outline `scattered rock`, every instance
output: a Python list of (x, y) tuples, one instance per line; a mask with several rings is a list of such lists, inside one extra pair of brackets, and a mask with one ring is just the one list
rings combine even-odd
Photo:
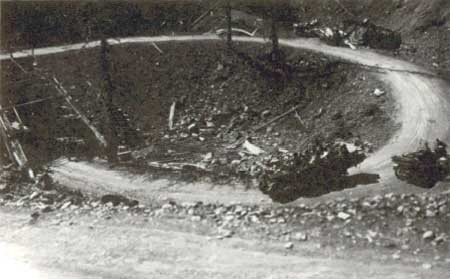
[(373, 93), (374, 96), (379, 97), (380, 97), (386, 94), (386, 92), (378, 88), (376, 88)]
[(63, 210), (69, 207), (72, 203), (73, 202), (69, 201), (65, 203), (59, 208)]
[(289, 250), (293, 249), (294, 245), (294, 243), (290, 242), (289, 242), (285, 244), (284, 247), (285, 249)]
[(10, 187), (5, 183), (4, 185), (4, 183), (0, 183), (0, 194), (4, 194), (9, 192), (10, 191)]
[(431, 218), (436, 216), (436, 211), (434, 210), (427, 209), (425, 215), (426, 217)]
[(188, 130), (192, 133), (198, 133), (199, 130), (197, 125), (198, 124), (194, 123), (188, 126)]
[(117, 194), (109, 194), (102, 196), (100, 200), (102, 204), (112, 204), (112, 206), (116, 206), (120, 204), (121, 203), (125, 205), (131, 206), (135, 206), (138, 205), (139, 202), (136, 200), (132, 200), (124, 196)]
[(31, 215), (31, 220), (29, 222), (30, 225), (35, 224), (39, 218), (40, 217), (40, 213), (36, 211), (37, 212), (33, 212)]
[(231, 238), (234, 234), (235, 233), (231, 230), (224, 229), (220, 229), (219, 234), (218, 239)]
[(261, 117), (264, 118), (268, 117), (270, 115), (271, 111), (269, 110), (265, 110), (261, 113)]
[(260, 155), (266, 153), (264, 150), (257, 146), (251, 143), (247, 140), (246, 140), (243, 145), (243, 148), (247, 150), (250, 154), (255, 155)]
[(218, 163), (221, 165), (227, 165), (228, 163), (228, 158), (224, 157), (219, 159), (218, 158)]
[(299, 232), (293, 235), (293, 239), (299, 241), (306, 241), (308, 240), (308, 236), (307, 234), (302, 232)]
[(351, 215), (347, 213), (343, 212), (339, 212), (337, 216), (340, 219), (345, 221), (351, 218)]
[(213, 158), (213, 154), (214, 153), (210, 152), (206, 154), (205, 154), (203, 158), (203, 161), (207, 162), (211, 162)]
[(42, 213), (48, 213), (53, 211), (54, 210), (53, 207), (49, 206), (44, 206), (41, 210)]
[(426, 240), (430, 240), (434, 239), (435, 235), (433, 231), (426, 231), (422, 236), (423, 239)]
[(396, 253), (392, 255), (392, 259), (397, 260), (399, 260), (401, 258), (400, 254)]
[(434, 239), (434, 243), (439, 244), (445, 242), (447, 237), (446, 236), (445, 234), (441, 234)]
[(29, 197), (30, 200), (33, 200), (39, 196), (40, 194), (40, 193), (36, 191), (32, 193)]

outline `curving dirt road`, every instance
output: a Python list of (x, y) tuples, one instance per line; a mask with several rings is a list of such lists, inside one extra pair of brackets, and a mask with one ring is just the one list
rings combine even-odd
[[(349, 190), (351, 194), (361, 195), (369, 191), (373, 192), (391, 190), (401, 190), (405, 185), (395, 179), (390, 158), (394, 155), (416, 150), (423, 141), (433, 142), (437, 137), (450, 145), (450, 85), (434, 76), (428, 71), (410, 63), (367, 50), (354, 50), (326, 45), (315, 39), (282, 39), (280, 44), (285, 46), (309, 50), (340, 58), (362, 66), (375, 67), (378, 72), (376, 76), (381, 80), (385, 82), (398, 105), (396, 121), (401, 124), (401, 128), (394, 134), (388, 143), (363, 162), (360, 166), (351, 170), (352, 173), (364, 172), (369, 173), (377, 173), (381, 175), (380, 185), (363, 186)], [(145, 43), (156, 42), (221, 40), (215, 35), (198, 35), (196, 36), (181, 36), (135, 37), (109, 40), (109, 44)], [(74, 163), (55, 168), (57, 178), (69, 180), (76, 179), (88, 179), (88, 174), (96, 171), (97, 166), (80, 163), (77, 168)], [(99, 46), (99, 40), (85, 44), (77, 44), (36, 49), (34, 53), (37, 56), (77, 50)], [(260, 196), (254, 197), (255, 193), (234, 193), (238, 201), (258, 201)], [(234, 37), (234, 40), (243, 42), (266, 43), (264, 38)], [(126, 179), (118, 185), (117, 181), (103, 181), (109, 189), (124, 190), (123, 185)], [(30, 49), (12, 54), (17, 58), (26, 57), (32, 54)], [(0, 60), (10, 59), (8, 54), (0, 55)], [(73, 173), (68, 177), (64, 177), (61, 173)], [(196, 189), (209, 189), (200, 185)], [(79, 172), (81, 168), (85, 168), (86, 173)], [(216, 195), (227, 199), (223, 195)], [(142, 187), (148, 189), (153, 187)], [(202, 198), (200, 193), (198, 199)], [(394, 188), (390, 187), (395, 184)]]

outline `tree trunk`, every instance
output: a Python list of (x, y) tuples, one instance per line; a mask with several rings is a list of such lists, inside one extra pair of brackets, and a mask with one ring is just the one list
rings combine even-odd
[(227, 44), (229, 49), (233, 48), (232, 47), (232, 22), (231, 9), (231, 5), (229, 0), (228, 0), (226, 9), (227, 27), (228, 30), (227, 35)]
[(113, 162), (117, 161), (117, 151), (118, 147), (116, 131), (113, 120), (113, 93), (114, 89), (113, 85), (110, 71), (109, 50), (109, 46), (106, 38), (101, 38), (100, 59), (101, 75), (102, 81), (102, 85), (104, 108), (106, 126), (105, 133), (108, 143), (106, 150), (107, 156), (109, 160)]
[(280, 58), (279, 44), (279, 40), (277, 32), (277, 24), (274, 13), (272, 11), (271, 22), (271, 32), (272, 48), (271, 59), (272, 57), (272, 62), (278, 62)]

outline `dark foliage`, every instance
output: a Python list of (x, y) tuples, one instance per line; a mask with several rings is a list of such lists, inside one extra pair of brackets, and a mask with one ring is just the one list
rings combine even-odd
[(46, 46), (55, 44), (81, 42), (87, 40), (99, 39), (103, 36), (115, 37), (162, 34), (169, 32), (184, 32), (188, 31), (190, 23), (205, 9), (198, 3), (155, 1), (137, 1), (133, 2), (119, 1), (102, 1), (96, 2), (74, 1), (11, 1), (9, 2), (1, 2), (1, 47), (7, 49), (21, 47), (25, 48)]

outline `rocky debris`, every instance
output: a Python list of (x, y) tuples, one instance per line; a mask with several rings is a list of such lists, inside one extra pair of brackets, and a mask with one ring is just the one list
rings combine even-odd
[(360, 148), (356, 148), (351, 153), (345, 143), (340, 143), (324, 144), (318, 141), (313, 147), (301, 154), (296, 154), (287, 160), (271, 160), (264, 169), (264, 175), (260, 178), (259, 189), (265, 194), (269, 195), (274, 201), (284, 203), (293, 201), (301, 197), (316, 197), (330, 192), (352, 187), (352, 182), (347, 176), (347, 172), (348, 168), (355, 166), (364, 160), (366, 155)]
[(116, 194), (106, 194), (108, 195), (103, 195), (100, 200), (102, 204), (106, 204), (110, 203), (114, 206), (116, 206), (120, 204), (123, 204), (127, 206), (136, 206), (140, 203), (136, 200), (133, 200), (126, 197), (122, 195)]
[[(120, 195), (100, 198), (84, 197), (77, 202), (77, 195), (52, 191), (48, 194), (35, 188), (23, 195), (0, 194), (0, 206), (15, 207), (30, 207), (35, 213), (29, 224), (35, 224), (41, 215), (50, 214), (59, 220), (55, 225), (73, 225), (74, 221), (58, 219), (62, 213), (71, 215), (92, 214), (99, 218), (110, 219), (118, 212), (127, 212), (132, 215), (138, 214), (150, 218), (181, 218), (191, 222), (195, 226), (217, 227), (216, 239), (226, 239), (236, 235), (243, 236), (263, 233), (266, 238), (283, 242), (287, 250), (293, 249), (295, 243), (307, 241), (319, 242), (323, 245), (370, 246), (378, 249), (397, 250), (389, 253), (394, 260), (401, 260), (404, 253), (416, 253), (418, 248), (423, 253), (436, 250), (443, 251), (448, 247), (448, 232), (447, 221), (450, 216), (449, 206), (450, 200), (449, 195), (429, 196), (431, 195), (391, 194), (351, 199), (342, 198), (311, 204), (299, 204), (295, 206), (267, 207), (234, 203), (228, 204), (205, 204), (200, 202), (180, 203), (169, 201), (147, 205), (128, 206), (123, 199), (132, 200)], [(52, 196), (54, 200), (52, 205), (43, 203), (44, 197)], [(427, 209), (435, 212), (433, 216), (427, 216)], [(29, 199), (32, 194), (35, 199)]]
[[(398, 179), (402, 180), (414, 185), (425, 188), (432, 188), (437, 182), (445, 180), (450, 173), (450, 156), (447, 151), (447, 145), (443, 142), (437, 139), (435, 145), (434, 150), (431, 149), (426, 141), (422, 148), (415, 152), (404, 154), (400, 156), (393, 156), (392, 160), (394, 163), (394, 168), (395, 174)], [(431, 208), (427, 210), (427, 214), (431, 217), (436, 212)]]
[(294, 32), (299, 36), (304, 37), (317, 37), (316, 27), (318, 27), (319, 23), (319, 19), (314, 19), (312, 20), (307, 22), (303, 22), (295, 23), (293, 25)]
[(377, 49), (383, 49), (394, 50), (400, 48), (402, 41), (401, 34), (383, 27), (373, 24), (367, 18), (361, 22), (353, 20), (346, 20), (339, 26), (322, 26), (317, 19), (307, 23), (297, 23), (293, 25), (294, 31), (298, 36), (307, 37), (318, 37), (329, 44), (337, 46), (348, 46), (353, 49), (355, 49), (359, 46), (365, 46)]

